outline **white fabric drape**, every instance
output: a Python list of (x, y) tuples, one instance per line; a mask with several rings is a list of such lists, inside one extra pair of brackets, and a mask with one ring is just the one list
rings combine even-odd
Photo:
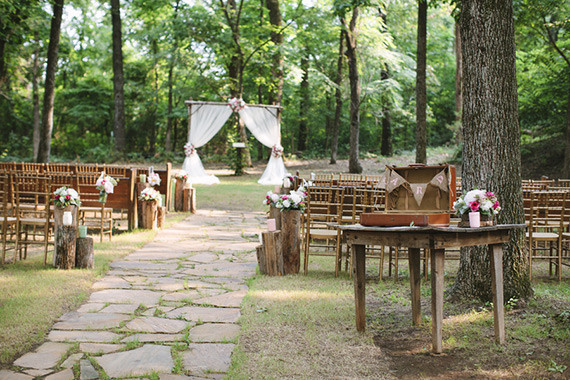
[[(280, 146), (281, 135), (280, 132), (280, 125), (277, 108), (253, 107), (246, 106), (238, 112), (246, 126), (256, 138), (264, 145), (271, 148), (275, 146)], [(264, 185), (278, 185), (282, 183), (284, 177), (288, 174), (281, 156), (276, 157), (272, 153), (267, 166), (262, 176), (257, 182)]]
[[(192, 105), (190, 119), (189, 143), (196, 148), (203, 146), (214, 137), (231, 115), (233, 110), (226, 104), (213, 105), (209, 104)], [(198, 184), (212, 184), (219, 183), (219, 179), (213, 175), (208, 175), (205, 171), (197, 151), (194, 151), (191, 155), (186, 157), (183, 164), (183, 170), (188, 173), (188, 179), (191, 183)]]

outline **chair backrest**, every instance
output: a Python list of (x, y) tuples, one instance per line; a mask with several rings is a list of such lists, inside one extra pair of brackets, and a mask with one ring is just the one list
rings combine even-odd
[(337, 217), (336, 210), (332, 211), (333, 204), (333, 188), (329, 187), (321, 187), (311, 186), (307, 188), (306, 209), (307, 224), (310, 224), (316, 221), (323, 222), (327, 222), (331, 221)]
[(532, 193), (531, 197), (529, 221), (529, 229), (534, 231), (541, 228), (545, 228), (545, 226), (557, 226), (562, 229), (563, 225), (564, 217), (568, 195), (568, 191), (538, 191)]
[(363, 187), (366, 185), (366, 181), (365, 177), (359, 174), (348, 174), (340, 173), (339, 176), (338, 186), (346, 186)]
[(51, 192), (53, 192), (59, 188), (64, 186), (70, 188), (77, 190), (77, 177), (68, 172), (49, 172), (48, 175), (50, 179), (51, 188)]
[(36, 217), (40, 218), (44, 217), (49, 219), (50, 211), (49, 205), (51, 200), (50, 183), (49, 177), (43, 176), (36, 174), (24, 172), (14, 173), (13, 171), (11, 180), (13, 193), (15, 200), (16, 210), (20, 211), (22, 206), (26, 205), (26, 211), (35, 213)]
[(79, 194), (82, 206), (87, 207), (99, 207), (103, 205), (99, 200), (100, 191), (96, 187), (96, 183), (100, 175), (100, 172), (83, 172), (82, 174), (78, 174), (76, 179), (77, 183), (77, 189), (76, 189)]
[(10, 183), (8, 174), (0, 174), (0, 208), (1, 206), (0, 215), (4, 218), (9, 215), (8, 200), (9, 192), (9, 187)]

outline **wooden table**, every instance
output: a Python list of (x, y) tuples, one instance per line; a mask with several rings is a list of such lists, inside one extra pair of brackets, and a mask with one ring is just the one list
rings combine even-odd
[(435, 353), (442, 353), (442, 346), (443, 293), (445, 249), (479, 245), (488, 245), (491, 256), (491, 268), (493, 293), (495, 340), (500, 344), (505, 342), (504, 321), (503, 274), (502, 259), (503, 255), (502, 244), (509, 241), (511, 230), (527, 228), (524, 224), (504, 225), (476, 228), (438, 227), (367, 227), (358, 224), (339, 226), (348, 244), (352, 244), (356, 318), (356, 327), (358, 331), (365, 331), (365, 245), (379, 245), (401, 247), (407, 247), (409, 254), (409, 265), (413, 324), (419, 324), (421, 318), (420, 295), (420, 249), (430, 249), (431, 269), (432, 350)]

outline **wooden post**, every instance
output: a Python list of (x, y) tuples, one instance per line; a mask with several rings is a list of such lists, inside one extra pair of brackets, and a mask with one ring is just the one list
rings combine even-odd
[(186, 180), (185, 180), (178, 178), (176, 179), (175, 188), (175, 195), (174, 197), (175, 211), (183, 211), (184, 199), (184, 185), (186, 184)]
[(283, 274), (294, 274), (299, 273), (300, 265), (300, 245), (301, 241), (300, 236), (300, 220), (301, 210), (291, 210), (281, 212), (282, 221), (280, 239), (280, 245), (282, 250), (283, 262)]
[(190, 187), (186, 187), (185, 189), (184, 187), (183, 207), (183, 211), (190, 211), (191, 213), (195, 213), (196, 211), (196, 193), (195, 188)]
[(136, 196), (135, 194), (137, 213), (137, 227), (142, 228), (142, 204), (143, 202), (138, 199), (141, 193), (145, 188), (150, 187), (150, 186), (147, 182), (143, 183), (140, 182), (136, 183)]
[(55, 243), (57, 248), (56, 267), (60, 269), (71, 269), (75, 268), (75, 253), (77, 232), (77, 228), (73, 225), (69, 226), (60, 225), (57, 229), (56, 234), (58, 237)]
[(145, 229), (150, 229), (157, 230), (157, 215), (158, 201), (141, 201), (142, 217), (142, 222), (140, 228)]
[(76, 238), (76, 244), (75, 267), (83, 269), (94, 269), (94, 255), (93, 238), (89, 237), (84, 238)]
[(283, 274), (283, 264), (282, 247), (280, 243), (280, 231), (263, 231), (262, 234), (263, 247), (265, 256), (265, 271), (267, 275), (274, 276), (278, 275)]
[[(54, 230), (55, 232), (54, 241), (58, 241), (58, 227), (63, 225), (63, 213), (69, 210), (72, 214), (73, 221), (73, 225), (76, 229), (78, 225), (78, 207), (74, 205), (70, 205), (63, 208), (56, 206), (54, 208)], [(57, 245), (54, 243), (53, 265), (56, 266), (57, 249)]]
[(270, 218), (275, 219), (276, 223), (276, 230), (281, 230), (282, 221), (281, 220), (281, 210), (273, 206), (270, 206), (269, 217)]
[(166, 207), (164, 206), (158, 206), (157, 209), (157, 228), (160, 229), (164, 228), (166, 212)]
[(496, 343), (501, 344), (505, 343), (504, 307), (503, 280), (503, 248), (501, 244), (496, 244), (494, 245), (490, 245), (489, 248), (491, 255), (491, 264), (493, 303), (494, 321), (495, 339)]
[(260, 245), (256, 247), (256, 252), (258, 264), (259, 269), (261, 274), (267, 274), (266, 265), (264, 245)]
[(365, 245), (353, 244), (352, 247), (353, 273), (354, 283), (355, 299), (356, 327), (357, 331), (365, 331), (365, 271)]
[(408, 248), (409, 262), (410, 284), (411, 290), (412, 312), (412, 321), (414, 325), (419, 325), (421, 321), (421, 287), (420, 264), (420, 248)]
[(445, 251), (442, 249), (431, 249), (431, 300), (432, 322), (432, 352), (438, 354), (442, 352), (442, 331), (443, 309), (443, 296), (444, 274), (444, 259)]

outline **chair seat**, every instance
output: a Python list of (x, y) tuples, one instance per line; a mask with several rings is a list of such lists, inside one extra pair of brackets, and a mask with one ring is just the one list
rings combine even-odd
[[(559, 236), (557, 233), (541, 232), (534, 232), (532, 235), (533, 240), (548, 240), (546, 241), (553, 240), (558, 240)], [(527, 238), (529, 237), (529, 233), (526, 233)]]
[(311, 229), (309, 233), (310, 237), (319, 238), (336, 238), (337, 236), (337, 232), (336, 230), (322, 229)]
[(0, 221), (5, 221), (10, 224), (13, 223), (15, 223), (17, 220), (17, 218), (13, 217), (0, 217)]
[[(31, 225), (45, 225), (45, 218), (20, 218), (20, 224)], [(50, 219), (48, 223), (52, 224), (54, 223), (54, 219)]]

